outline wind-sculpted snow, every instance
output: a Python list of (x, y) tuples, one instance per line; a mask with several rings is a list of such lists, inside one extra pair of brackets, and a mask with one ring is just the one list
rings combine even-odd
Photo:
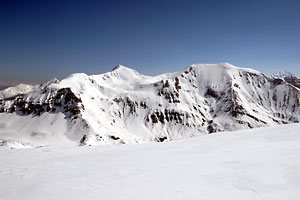
[[(48, 144), (53, 145), (57, 144), (57, 136), (64, 136), (70, 144), (77, 144), (84, 135), (88, 136), (85, 144), (95, 145), (100, 144), (144, 143), (153, 141), (160, 142), (174, 140), (204, 134), (222, 131), (227, 131), (273, 125), (299, 122), (299, 105), (300, 93), (298, 88), (281, 79), (268, 77), (257, 71), (250, 69), (239, 68), (227, 63), (218, 64), (199, 64), (193, 65), (179, 72), (164, 74), (153, 77), (141, 75), (136, 71), (120, 65), (115, 67), (113, 71), (99, 75), (73, 74), (60, 81), (54, 79), (49, 82), (26, 91), (8, 88), (15, 92), (11, 96), (2, 91), (0, 102), (0, 138), (4, 143), (12, 140), (31, 145), (31, 140), (35, 140), (35, 144), (43, 145)], [(41, 132), (39, 126), (34, 126), (43, 118), (43, 136), (37, 141), (35, 132)], [(21, 124), (27, 119), (26, 128), (15, 129), (15, 124)], [(56, 123), (52, 116), (64, 116), (59, 119), (60, 123)]]

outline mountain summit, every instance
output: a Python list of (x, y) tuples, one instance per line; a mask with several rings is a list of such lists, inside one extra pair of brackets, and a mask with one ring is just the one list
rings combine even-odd
[(0, 92), (0, 139), (3, 145), (14, 146), (26, 146), (78, 144), (85, 134), (88, 138), (84, 143), (89, 145), (155, 142), (161, 142), (228, 130), (235, 130), (282, 124), (299, 122), (299, 110), (300, 91), (297, 87), (281, 79), (269, 77), (255, 70), (236, 67), (228, 63), (220, 63), (218, 64), (194, 64), (179, 72), (164, 74), (152, 77), (143, 75), (132, 69), (119, 65), (115, 67), (113, 71), (98, 75), (74, 74), (60, 81), (50, 81), (46, 84), (27, 89), (10, 88)]

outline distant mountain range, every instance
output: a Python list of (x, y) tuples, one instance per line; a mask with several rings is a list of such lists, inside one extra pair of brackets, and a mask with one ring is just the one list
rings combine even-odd
[(194, 64), (179, 72), (164, 74), (152, 77), (143, 75), (132, 69), (119, 65), (110, 72), (98, 75), (74, 74), (60, 81), (55, 79), (41, 85), (32, 86), (28, 85), (20, 85), (0, 91), (0, 145), (25, 147), (45, 145), (77, 145), (84, 135), (88, 135), (84, 143), (89, 145), (158, 142), (168, 141), (227, 130), (245, 129), (278, 124), (295, 123), (299, 122), (300, 109), (299, 108), (300, 96), (299, 79), (288, 74), (284, 78), (277, 76), (267, 76), (253, 69), (240, 68), (227, 63), (217, 64)]
[(285, 71), (282, 71), (275, 73), (269, 76), (272, 78), (282, 79), (284, 82), (289, 83), (293, 85), (298, 88), (300, 88), (300, 79), (298, 79), (295, 75), (290, 72)]
[(276, 73), (269, 75), (273, 78), (283, 78), (290, 77), (294, 77), (296, 76), (292, 73), (284, 70), (282, 71), (280, 71)]

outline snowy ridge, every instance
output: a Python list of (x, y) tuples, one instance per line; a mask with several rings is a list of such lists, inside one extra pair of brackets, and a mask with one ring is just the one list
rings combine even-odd
[[(34, 145), (56, 145), (58, 141), (68, 144), (77, 144), (84, 135), (88, 135), (88, 140), (84, 142), (89, 145), (155, 142), (174, 140), (204, 134), (222, 131), (228, 131), (274, 125), (299, 122), (299, 113), (300, 89), (280, 79), (270, 78), (255, 70), (236, 67), (228, 63), (220, 63), (218, 64), (194, 64), (179, 72), (164, 74), (153, 77), (143, 75), (132, 69), (119, 65), (112, 71), (102, 74), (89, 76), (83, 73), (73, 74), (61, 81), (53, 80), (24, 92), (20, 91), (16, 88), (15, 96), (4, 94), (0, 101), (0, 140), (16, 140)], [(24, 126), (19, 126), (17, 131), (14, 127), (23, 122)], [(41, 123), (42, 118), (43, 124), (39, 126), (34, 126)]]

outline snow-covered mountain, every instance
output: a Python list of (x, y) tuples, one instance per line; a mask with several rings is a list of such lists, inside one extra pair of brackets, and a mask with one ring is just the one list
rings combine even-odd
[(220, 63), (218, 64), (194, 64), (179, 72), (164, 74), (153, 77), (143, 75), (132, 69), (119, 65), (112, 71), (104, 74), (89, 76), (83, 73), (73, 74), (60, 81), (54, 79), (39, 86), (33, 86), (25, 91), (14, 88), (9, 88), (0, 92), (0, 137), (3, 145), (22, 146), (56, 145), (77, 144), (84, 135), (88, 136), (87, 144), (142, 143), (152, 141), (160, 142), (179, 139), (204, 134), (228, 130), (234, 130), (289, 123), (299, 122), (299, 115), (300, 89), (278, 78), (271, 78), (255, 70), (236, 67), (228, 63)]
[(270, 75), (272, 78), (282, 78), (296, 76), (292, 73), (284, 70), (282, 71), (281, 71), (274, 73)]
[(284, 82), (289, 83), (300, 89), (300, 79), (295, 76), (295, 75), (290, 72), (285, 71), (282, 71), (275, 73), (269, 76), (272, 78), (282, 79)]
[(0, 91), (0, 99), (5, 99), (11, 97), (13, 97), (19, 94), (25, 94), (32, 91), (37, 88), (38, 88), (38, 85), (31, 85), (23, 84), (19, 84), (13, 87), (11, 87), (5, 88), (5, 91)]

